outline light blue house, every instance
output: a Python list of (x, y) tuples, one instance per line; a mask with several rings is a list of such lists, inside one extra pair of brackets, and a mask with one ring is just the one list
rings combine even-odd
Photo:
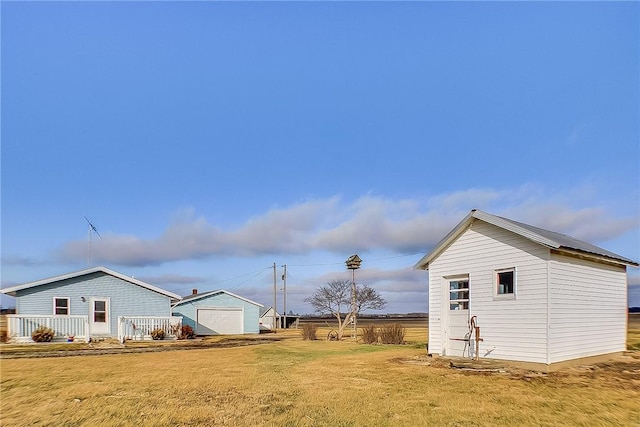
[(259, 310), (263, 305), (232, 293), (224, 290), (219, 290), (198, 294), (196, 289), (193, 294), (185, 297), (173, 306), (173, 315), (182, 317), (184, 325), (188, 325), (192, 327), (196, 335), (221, 335), (256, 334), (260, 333), (259, 324)]
[(58, 339), (69, 338), (80, 340), (102, 337), (116, 337), (120, 340), (127, 338), (141, 338), (148, 337), (151, 330), (159, 327), (165, 329), (167, 334), (175, 333), (180, 321), (171, 317), (171, 304), (180, 300), (180, 296), (133, 278), (103, 267), (95, 267), (89, 269), (2, 289), (2, 293), (16, 297), (16, 315), (8, 315), (9, 323), (9, 336), (16, 340), (30, 340), (31, 332), (39, 326), (47, 326), (54, 330)]

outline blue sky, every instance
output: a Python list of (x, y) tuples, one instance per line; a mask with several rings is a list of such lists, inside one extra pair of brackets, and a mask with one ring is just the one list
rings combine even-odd
[[(411, 267), (473, 208), (571, 235), (640, 261), (640, 169), (639, 4), (635, 2), (100, 2), (5, 2), (1, 2), (2, 287), (87, 268), (89, 218), (103, 237), (91, 236), (91, 264), (100, 264), (180, 294), (224, 288), (269, 306), (273, 303), (273, 263), (277, 264), (278, 289), (284, 263), (288, 265), (287, 311), (312, 312), (302, 301), (320, 284), (351, 278), (343, 263), (354, 252), (364, 260), (355, 278), (378, 289), (388, 301), (387, 312), (427, 312), (427, 276)], [(640, 306), (640, 271), (629, 270), (629, 304)]]

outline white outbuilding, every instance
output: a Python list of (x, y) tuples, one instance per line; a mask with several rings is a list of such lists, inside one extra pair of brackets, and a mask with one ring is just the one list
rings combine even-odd
[(438, 355), (489, 358), (534, 363), (548, 366), (571, 360), (626, 351), (627, 321), (627, 266), (639, 266), (636, 262), (601, 248), (568, 236), (473, 209), (462, 221), (416, 264), (415, 268), (429, 271), (429, 353)]

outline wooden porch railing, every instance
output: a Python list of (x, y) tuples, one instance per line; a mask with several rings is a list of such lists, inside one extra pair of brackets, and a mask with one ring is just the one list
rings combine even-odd
[(152, 339), (151, 332), (156, 329), (161, 329), (165, 331), (165, 338), (175, 338), (179, 335), (182, 325), (182, 316), (170, 316), (166, 317), (158, 316), (120, 316), (118, 319), (118, 340), (123, 343), (125, 339), (138, 340)]
[(88, 316), (77, 315), (73, 316), (59, 315), (34, 315), (8, 314), (6, 316), (8, 323), (8, 338), (13, 341), (20, 342), (32, 342), (31, 333), (41, 326), (47, 327), (55, 331), (54, 340), (58, 341), (66, 340), (70, 337), (77, 341), (88, 341), (89, 337)]

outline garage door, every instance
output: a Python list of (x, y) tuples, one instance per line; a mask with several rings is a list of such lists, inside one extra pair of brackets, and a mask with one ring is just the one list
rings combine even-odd
[(223, 307), (219, 308), (201, 308), (197, 310), (197, 322), (196, 335), (214, 335), (239, 334), (243, 334), (243, 313), (242, 308), (236, 308)]

